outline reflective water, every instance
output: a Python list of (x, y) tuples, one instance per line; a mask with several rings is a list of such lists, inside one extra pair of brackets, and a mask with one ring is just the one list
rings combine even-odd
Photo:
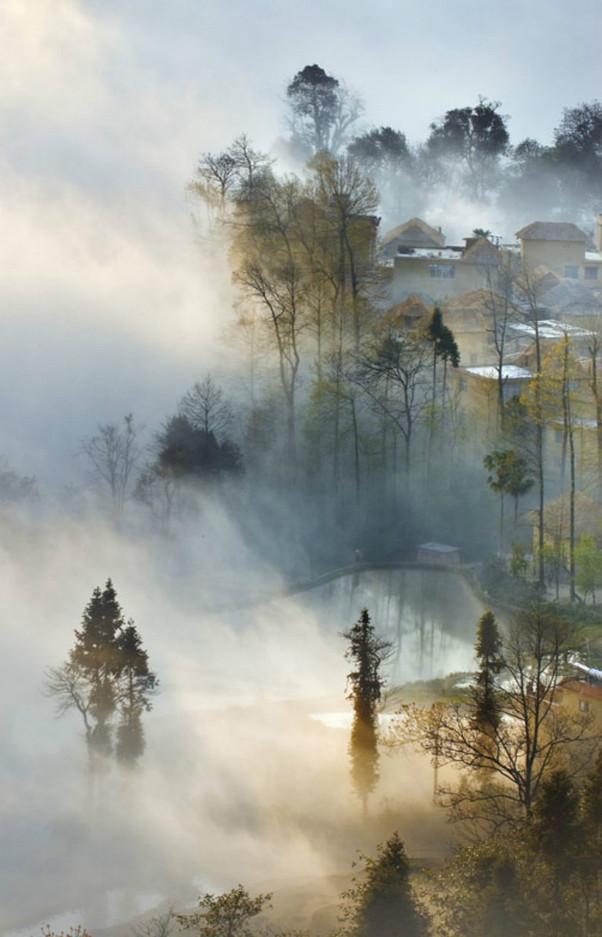
[(428, 570), (407, 568), (364, 571), (345, 576), (305, 593), (300, 600), (320, 615), (327, 629), (345, 630), (357, 619), (363, 608), (367, 608), (378, 633), (389, 640), (393, 646), (388, 675), (390, 682), (397, 684), (412, 680), (429, 679), (457, 671), (469, 670), (474, 667), (473, 648), (477, 621), (483, 611), (482, 604), (461, 575), (445, 569)]

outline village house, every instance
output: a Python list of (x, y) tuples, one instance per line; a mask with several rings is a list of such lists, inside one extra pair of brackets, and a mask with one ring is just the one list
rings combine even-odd
[[(453, 399), (463, 414), (466, 422), (471, 428), (471, 437), (481, 451), (484, 441), (494, 438), (499, 427), (499, 376), (498, 369), (492, 365), (459, 367), (450, 371), (450, 381)], [(504, 364), (501, 371), (503, 399), (505, 403), (523, 393), (532, 376), (530, 370), (511, 364)]]
[(379, 255), (382, 260), (391, 260), (399, 253), (418, 248), (427, 249), (439, 249), (445, 247), (445, 238), (440, 228), (434, 228), (419, 218), (414, 218), (396, 227), (383, 236), (380, 243)]
[[(544, 545), (556, 552), (560, 559), (564, 559), (568, 556), (570, 539), (570, 494), (566, 492), (553, 500), (546, 503), (544, 507)], [(577, 542), (582, 536), (593, 536), (598, 542), (602, 537), (602, 508), (594, 499), (582, 491), (577, 491), (575, 495), (575, 538)], [(532, 526), (533, 551), (536, 555), (538, 547), (539, 511), (533, 510), (527, 513)]]
[[(461, 363), (468, 365), (483, 365), (495, 363), (496, 359), (493, 330), (492, 304), (500, 301), (490, 290), (477, 290), (467, 292), (439, 304), (445, 325), (451, 329), (458, 347)], [(401, 302), (394, 305), (382, 316), (383, 326), (403, 331), (415, 331), (427, 327), (436, 305), (431, 298), (424, 294), (413, 293)]]
[(578, 281), (593, 290), (602, 289), (602, 214), (598, 214), (596, 220), (594, 243), (591, 243), (587, 234), (575, 224), (566, 222), (534, 221), (515, 233), (520, 247), (520, 255), (523, 262), (531, 272), (543, 266), (561, 278)]
[[(394, 250), (384, 255), (381, 247), (380, 255), (387, 268), (387, 299), (389, 305), (399, 304), (412, 294), (424, 294), (434, 302), (487, 286), (491, 278), (491, 272), (500, 261), (502, 251), (486, 237), (465, 238), (465, 246), (408, 246), (400, 245)], [(390, 244), (395, 243), (395, 238), (387, 242), (393, 231), (382, 240)]]
[(497, 358), (494, 339), (494, 304), (501, 305), (501, 299), (490, 289), (480, 289), (466, 292), (445, 301), (441, 304), (441, 308), (445, 325), (451, 329), (459, 349), (461, 365), (466, 366), (495, 364)]
[(575, 668), (579, 673), (575, 676), (566, 678), (561, 681), (555, 691), (554, 700), (572, 715), (591, 715), (594, 729), (602, 730), (602, 671), (576, 663)]

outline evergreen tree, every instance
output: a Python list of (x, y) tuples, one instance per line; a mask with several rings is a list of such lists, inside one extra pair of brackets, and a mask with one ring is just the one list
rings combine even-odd
[(380, 669), (390, 650), (392, 644), (378, 637), (371, 622), (368, 610), (364, 608), (357, 623), (343, 635), (349, 643), (345, 657), (353, 662), (354, 668), (348, 675), (348, 697), (353, 703), (353, 723), (350, 744), (352, 782), (366, 809), (368, 795), (373, 791), (378, 779), (378, 748), (377, 707), (381, 698), (384, 681)]
[(114, 718), (119, 714), (116, 753), (120, 761), (133, 764), (144, 750), (144, 737), (142, 727), (142, 713), (151, 709), (150, 697), (158, 685), (155, 675), (149, 669), (147, 652), (143, 649), (140, 636), (132, 620), (126, 623), (110, 578), (103, 589), (95, 588), (83, 614), (81, 628), (75, 631), (75, 643), (64, 665), (49, 670), (47, 677), (47, 691), (56, 699), (59, 716), (73, 708), (80, 712), (84, 725), (91, 768), (98, 767), (97, 755), (109, 756), (113, 750)]
[(121, 720), (117, 730), (117, 739), (116, 754), (119, 760), (126, 764), (133, 765), (143, 754), (145, 745), (141, 714), (151, 709), (150, 696), (157, 687), (156, 677), (149, 669), (147, 652), (143, 649), (141, 638), (133, 622), (130, 620), (118, 638), (119, 660), (119, 705)]
[(489, 881), (482, 894), (483, 902), (483, 911), (482, 915), (483, 933), (491, 937), (519, 937), (528, 933), (529, 919), (526, 905), (522, 892), (518, 870), (514, 860), (511, 856), (497, 855), (489, 865)]
[(583, 785), (581, 807), (581, 816), (584, 834), (581, 839), (579, 856), (580, 862), (580, 874), (583, 892), (584, 934), (590, 934), (590, 925), (592, 921), (602, 922), (602, 750), (600, 750), (593, 769)]
[(355, 937), (420, 937), (427, 934), (426, 920), (418, 908), (411, 889), (409, 878), (410, 868), (404, 845), (396, 831), (388, 841), (378, 846), (376, 857), (363, 857), (362, 879), (344, 894), (344, 918), (347, 932)]
[(497, 730), (500, 720), (500, 709), (496, 694), (495, 679), (503, 667), (502, 644), (495, 617), (491, 611), (486, 611), (481, 617), (477, 626), (477, 637), (475, 647), (476, 656), (479, 662), (479, 668), (476, 679), (476, 684), (473, 690), (474, 706), (473, 717), (477, 726), (486, 735), (490, 735)]
[(76, 641), (69, 658), (70, 665), (85, 678), (90, 685), (89, 702), (89, 712), (94, 722), (88, 740), (92, 750), (97, 754), (109, 755), (112, 749), (111, 721), (116, 709), (117, 701), (116, 681), (120, 668), (118, 639), (125, 622), (110, 578), (102, 591), (98, 587), (94, 589), (92, 596), (83, 613), (81, 629), (75, 631)]
[(581, 824), (578, 792), (569, 775), (563, 770), (556, 770), (543, 780), (535, 806), (532, 827), (533, 845), (546, 873), (538, 877), (541, 890), (542, 916), (548, 923), (550, 934), (569, 937), (576, 932), (578, 926), (573, 916), (577, 910), (571, 888), (574, 873), (578, 870), (584, 831)]
[(186, 477), (206, 480), (223, 478), (227, 474), (234, 475), (242, 470), (241, 454), (237, 446), (229, 438), (224, 438), (220, 441), (212, 430), (208, 431), (192, 424), (188, 416), (179, 414), (168, 420), (158, 438), (159, 450), (158, 464), (160, 468), (169, 472), (176, 478)]

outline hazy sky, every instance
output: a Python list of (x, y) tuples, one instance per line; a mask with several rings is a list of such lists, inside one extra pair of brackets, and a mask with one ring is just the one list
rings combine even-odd
[(390, 123), (415, 140), (425, 135), (429, 121), (450, 107), (470, 103), (481, 93), (502, 102), (515, 141), (529, 133), (548, 140), (563, 106), (594, 98), (602, 86), (599, 40), (602, 17), (597, 0), (584, 0), (576, 10), (563, 0), (486, 4), (472, 0), (413, 2), (318, 0), (228, 0), (0, 0), (0, 33), (4, 40), (0, 69), (1, 168), (0, 347), (0, 448), (22, 471), (49, 472), (62, 450), (75, 451), (79, 438), (100, 420), (114, 419), (131, 409), (147, 422), (160, 421), (211, 359), (231, 303), (227, 273), (202, 261), (191, 221), (191, 203), (184, 189), (200, 152), (226, 143), (244, 129), (265, 149), (285, 130), (283, 99), (286, 82), (303, 65), (316, 62), (344, 80), (366, 100), (366, 124)]

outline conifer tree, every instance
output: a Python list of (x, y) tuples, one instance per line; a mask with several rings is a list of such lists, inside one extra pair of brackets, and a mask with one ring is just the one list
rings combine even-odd
[(573, 916), (577, 909), (571, 895), (571, 881), (578, 868), (584, 831), (582, 827), (579, 808), (579, 794), (569, 775), (563, 770), (556, 770), (543, 780), (535, 806), (532, 828), (533, 845), (547, 874), (539, 877), (543, 918), (548, 920), (549, 932), (554, 935), (571, 935), (575, 933), (576, 923)]
[(117, 702), (116, 679), (120, 670), (118, 638), (125, 622), (110, 578), (102, 592), (97, 586), (83, 613), (81, 629), (75, 631), (76, 643), (70, 654), (69, 661), (74, 669), (83, 675), (90, 685), (89, 702), (89, 712), (94, 722), (89, 739), (92, 750), (96, 753), (106, 755), (112, 751), (111, 721), (116, 709)]
[(481, 617), (477, 626), (477, 637), (475, 647), (476, 656), (479, 662), (479, 668), (476, 679), (476, 684), (473, 690), (474, 706), (473, 716), (475, 723), (484, 735), (491, 735), (497, 730), (500, 720), (500, 707), (496, 694), (495, 679), (503, 667), (502, 644), (495, 617), (491, 611), (486, 611)]
[(378, 746), (377, 707), (381, 698), (384, 681), (380, 669), (391, 648), (391, 643), (378, 637), (371, 622), (368, 610), (364, 608), (357, 623), (343, 635), (350, 643), (345, 656), (354, 663), (354, 668), (348, 675), (348, 697), (353, 703), (353, 723), (350, 744), (351, 770), (353, 785), (366, 810), (367, 798), (374, 788), (378, 779)]
[(410, 867), (403, 843), (396, 831), (388, 841), (378, 846), (375, 858), (363, 856), (362, 879), (343, 895), (344, 903), (344, 917), (347, 933), (356, 937), (420, 937), (427, 934), (426, 920), (418, 908), (412, 892), (409, 880)]
[(142, 712), (151, 710), (150, 696), (156, 688), (157, 682), (155, 675), (149, 670), (147, 653), (142, 646), (142, 641), (133, 621), (129, 620), (118, 639), (119, 663), (119, 707), (121, 719), (117, 731), (116, 755), (119, 760), (126, 764), (133, 765), (144, 752), (145, 743), (142, 722)]
[(46, 684), (48, 693), (57, 700), (57, 712), (61, 715), (73, 708), (82, 716), (91, 769), (100, 766), (99, 756), (109, 756), (113, 751), (114, 720), (119, 713), (120, 719), (117, 734), (116, 755), (122, 762), (133, 764), (144, 751), (144, 737), (142, 725), (142, 713), (151, 709), (150, 697), (158, 685), (155, 675), (149, 669), (147, 652), (143, 648), (140, 636), (132, 620), (126, 623), (110, 578), (103, 589), (95, 588), (83, 612), (81, 628), (75, 631), (75, 642), (64, 665), (49, 669)]

